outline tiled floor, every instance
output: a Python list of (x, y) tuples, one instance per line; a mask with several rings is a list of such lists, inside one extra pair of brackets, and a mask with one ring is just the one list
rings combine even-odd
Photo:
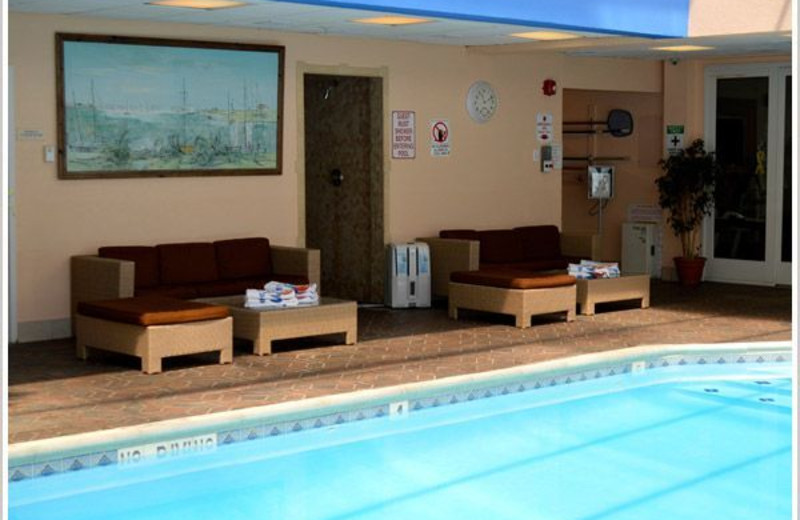
[(87, 363), (76, 360), (71, 340), (11, 345), (9, 357), (9, 426), (11, 443), (311, 397), (495, 369), (572, 355), (646, 344), (791, 340), (791, 290), (706, 283), (696, 289), (684, 289), (675, 284), (654, 283), (650, 309), (642, 310), (631, 304), (599, 304), (597, 315), (566, 324), (561, 317), (534, 317), (534, 326), (525, 330), (516, 329), (510, 317), (463, 312), (462, 321), (449, 321), (443, 308), (407, 310), (372, 308), (359, 310), (359, 344), (351, 346), (340, 345), (338, 337), (277, 342), (272, 356), (258, 357), (249, 353), (247, 344), (237, 345), (234, 365), (216, 365), (214, 357), (205, 355), (166, 359), (162, 374), (147, 376), (138, 371), (138, 359), (99, 353)]

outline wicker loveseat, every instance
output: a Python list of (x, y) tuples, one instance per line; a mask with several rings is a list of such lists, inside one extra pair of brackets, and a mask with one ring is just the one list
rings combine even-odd
[(320, 283), (320, 250), (272, 245), (266, 237), (201, 242), (164, 244), (153, 246), (121, 246), (101, 247), (96, 255), (72, 256), (71, 261), (71, 299), (73, 316), (79, 302), (139, 296), (163, 296), (181, 299), (191, 299), (243, 294), (246, 289), (262, 286), (268, 281), (275, 280), (291, 283)]
[(552, 225), (518, 227), (511, 229), (483, 230), (461, 229), (441, 230), (438, 237), (426, 237), (417, 239), (429, 245), (431, 255), (432, 295), (439, 297), (447, 297), (452, 273), (462, 271), (507, 271), (537, 273), (552, 271), (565, 271), (569, 262), (579, 259), (597, 259), (599, 252), (599, 240), (596, 234), (562, 234), (557, 227)]

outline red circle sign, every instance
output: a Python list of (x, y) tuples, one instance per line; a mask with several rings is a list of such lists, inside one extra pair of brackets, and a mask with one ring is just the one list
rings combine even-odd
[(438, 143), (446, 142), (449, 134), (449, 130), (445, 122), (441, 121), (437, 121), (433, 126), (431, 131), (433, 140)]

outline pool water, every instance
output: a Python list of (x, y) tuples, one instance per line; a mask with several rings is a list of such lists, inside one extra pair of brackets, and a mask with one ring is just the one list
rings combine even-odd
[(791, 380), (784, 374), (767, 373), (725, 378), (710, 374), (678, 381), (631, 385), (630, 376), (609, 378), (602, 385), (580, 383), (416, 411), (401, 419), (377, 419), (224, 446), (213, 452), (130, 466), (111, 466), (10, 483), (10, 519), (152, 520), (173, 519), (253, 520), (442, 519), (611, 520), (676, 519), (776, 520), (791, 519)]

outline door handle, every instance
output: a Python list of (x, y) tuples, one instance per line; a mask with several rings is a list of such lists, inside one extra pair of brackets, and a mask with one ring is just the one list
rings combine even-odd
[(332, 185), (336, 187), (341, 186), (344, 178), (344, 175), (339, 168), (331, 170), (330, 175), (330, 180)]

